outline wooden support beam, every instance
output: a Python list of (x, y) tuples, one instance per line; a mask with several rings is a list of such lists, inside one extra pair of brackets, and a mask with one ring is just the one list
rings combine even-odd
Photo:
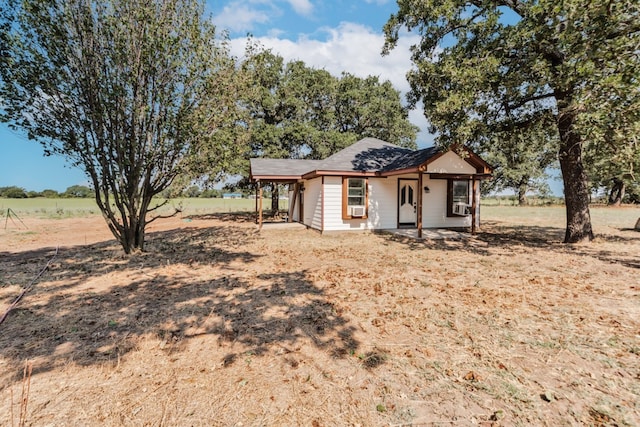
[(293, 187), (293, 195), (292, 200), (290, 200), (288, 212), (288, 221), (289, 223), (293, 222), (293, 215), (295, 206), (300, 188), (300, 184), (296, 182)]
[(263, 222), (263, 188), (261, 183), (259, 183), (259, 211), (258, 215), (259, 221), (259, 230), (263, 229), (262, 228)]
[(474, 179), (472, 181), (472, 208), (471, 206), (472, 214), (472, 222), (471, 231), (472, 235), (475, 235), (477, 231), (476, 227), (477, 217), (477, 200), (478, 188), (479, 181)]
[(260, 181), (256, 181), (255, 192), (255, 210), (254, 212), (256, 216), (255, 217), (255, 222), (257, 225), (259, 220), (258, 207), (258, 203), (259, 203), (258, 199), (259, 195), (259, 191)]
[(417, 228), (418, 238), (422, 238), (422, 231), (423, 223), (422, 225), (423, 220), (422, 216), (423, 208), (423, 177), (424, 175), (422, 171), (418, 171), (417, 198)]
[(429, 173), (431, 179), (445, 179), (466, 180), (470, 180), (477, 179), (475, 180), (488, 179), (493, 176), (490, 174), (463, 174), (441, 173)]

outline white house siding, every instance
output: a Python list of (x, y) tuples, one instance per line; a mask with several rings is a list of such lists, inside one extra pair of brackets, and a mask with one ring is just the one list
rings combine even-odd
[[(423, 199), (423, 216), (422, 218), (423, 228), (466, 227), (471, 226), (471, 217), (447, 217), (447, 180), (435, 179), (431, 180), (426, 173), (423, 177), (422, 191)], [(398, 194), (397, 183), (398, 179), (412, 179), (417, 180), (417, 174), (406, 174), (388, 179), (394, 183), (392, 184), (393, 196), (392, 194), (394, 214), (393, 215), (393, 225), (381, 228), (396, 228), (397, 224), (396, 220), (397, 214)], [(429, 187), (429, 193), (424, 193), (424, 187)], [(445, 173), (444, 171), (439, 173)]]
[[(480, 193), (479, 188), (480, 184), (478, 182), (478, 192), (476, 195), (476, 211), (475, 209), (476, 217), (476, 224), (475, 224), (478, 228), (480, 225)], [(471, 227), (472, 223), (472, 216), (469, 216), (465, 218), (467, 222), (466, 221), (465, 226), (470, 227)], [(470, 202), (471, 205), (473, 205), (473, 195), (472, 195), (471, 194)], [(472, 194), (473, 190), (472, 187), (470, 191)]]
[[(300, 222), (300, 217), (299, 219), (300, 214), (300, 210), (299, 206), (300, 204), (300, 200), (299, 196), (295, 198), (295, 203), (293, 207), (292, 216), (292, 221), (296, 222)], [(289, 194), (289, 198), (290, 204), (294, 199), (294, 192), (290, 190)]]
[(367, 222), (365, 219), (343, 220), (342, 217), (342, 176), (327, 176), (324, 183), (325, 203), (325, 215), (324, 219), (325, 223), (324, 231), (351, 230), (363, 230), (367, 228)]
[(303, 194), (304, 200), (304, 214), (303, 223), (310, 227), (318, 230), (322, 230), (322, 178), (316, 178), (304, 182), (305, 189)]
[(447, 180), (439, 179), (430, 179), (427, 175), (423, 179), (423, 186), (429, 187), (429, 193), (423, 193), (423, 228), (456, 227), (471, 227), (471, 216), (461, 217), (447, 217)]
[[(397, 227), (398, 192), (398, 179), (417, 179), (416, 173), (382, 178), (368, 178), (368, 218), (348, 220), (342, 219), (342, 176), (324, 176), (324, 189), (323, 191), (321, 177), (305, 182), (304, 203), (304, 224), (318, 230), (329, 231), (361, 230), (372, 229), (392, 229)], [(423, 178), (423, 186), (429, 187), (429, 193), (423, 193), (423, 228), (456, 227), (471, 227), (471, 216), (461, 217), (447, 217), (447, 179), (430, 179), (426, 173)], [(446, 173), (471, 174), (476, 172), (474, 167), (452, 152), (448, 152), (428, 165), (427, 173)], [(323, 206), (322, 199), (324, 195), (324, 217), (321, 212)]]
[(395, 228), (397, 211), (397, 180), (393, 178), (368, 178), (368, 214), (367, 219), (342, 219), (342, 176), (326, 176), (324, 185), (325, 203), (324, 231), (338, 231)]
[(324, 180), (324, 192), (325, 196), (324, 215), (324, 231), (343, 229), (340, 226), (342, 212), (342, 178), (339, 176), (326, 176)]
[[(447, 180), (439, 179), (430, 179), (426, 176), (424, 180), (426, 186), (430, 187), (430, 193), (424, 195), (423, 210), (423, 224), (425, 228), (450, 227), (471, 227), (471, 216), (447, 217)], [(427, 172), (438, 173), (465, 174), (471, 174), (476, 173), (476, 169), (459, 156), (453, 152), (449, 151), (431, 163), (427, 167)]]
[(427, 167), (427, 172), (436, 173), (468, 174), (477, 173), (474, 167), (465, 161), (459, 156), (451, 151), (449, 151), (431, 163)]
[(397, 177), (390, 177), (388, 178), (369, 178), (369, 193), (368, 216), (367, 225), (369, 229), (389, 229), (396, 228), (397, 224), (397, 206), (398, 202), (397, 189)]

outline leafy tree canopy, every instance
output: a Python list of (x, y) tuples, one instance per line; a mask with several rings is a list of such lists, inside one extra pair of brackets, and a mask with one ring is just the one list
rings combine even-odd
[(550, 120), (541, 123), (531, 122), (525, 132), (493, 132), (489, 137), (481, 139), (479, 145), (484, 159), (494, 167), (494, 178), (483, 182), (483, 192), (492, 192), (512, 189), (517, 194), (519, 206), (528, 204), (527, 193), (532, 191), (544, 196), (550, 192), (548, 181), (550, 177), (546, 171), (557, 163), (557, 131)]
[(27, 198), (28, 196), (26, 191), (24, 188), (16, 186), (8, 186), (6, 187), (0, 187), (0, 197), (9, 198)]
[(64, 197), (77, 198), (86, 198), (95, 197), (95, 194), (92, 189), (86, 186), (78, 185), (74, 185), (67, 188), (63, 194)]
[[(536, 0), (398, 0), (399, 10), (385, 25), (386, 42), (384, 52), (393, 49), (403, 28), (419, 32), (422, 40), (412, 48), (412, 60), (415, 66), (407, 75), (412, 89), (408, 97), (412, 103), (423, 102), (427, 119), (431, 122), (441, 143), (479, 143), (497, 133), (528, 134), (528, 129), (538, 129), (551, 115), (557, 131), (559, 160), (563, 176), (567, 214), (566, 243), (593, 238), (588, 203), (590, 195), (583, 160), (585, 144), (603, 145), (604, 140), (585, 128), (585, 118), (592, 117), (591, 122), (601, 129), (611, 124), (614, 116), (630, 118), (623, 123), (634, 122), (626, 103), (617, 95), (612, 97), (609, 89), (616, 87), (616, 94), (629, 93), (635, 98), (638, 92), (638, 47), (640, 36), (639, 6), (637, 1), (599, 2)], [(508, 137), (495, 143), (506, 147), (519, 139)], [(630, 128), (625, 125), (619, 131), (628, 136)], [(602, 111), (603, 104), (611, 109)]]
[(229, 175), (248, 177), (250, 157), (322, 159), (366, 136), (375, 137), (408, 147), (416, 147), (417, 127), (408, 122), (408, 109), (402, 105), (400, 94), (388, 81), (381, 83), (377, 77), (360, 78), (345, 72), (341, 77), (333, 76), (325, 70), (310, 67), (301, 61), (286, 62), (281, 56), (249, 42), (244, 60), (237, 63), (233, 75), (234, 83), (227, 93), (233, 91), (237, 101), (224, 126), (216, 128), (216, 137), (195, 156), (190, 175), (184, 177), (183, 186), (188, 187), (192, 179), (202, 177), (205, 185)]
[(60, 196), (58, 192), (56, 190), (50, 189), (45, 189), (39, 194), (43, 197), (48, 198), (56, 198)]
[[(26, 131), (29, 137), (42, 143), (47, 152), (66, 156), (85, 171), (95, 192), (96, 201), (114, 235), (127, 253), (144, 247), (145, 226), (156, 218), (152, 198), (170, 185), (183, 168), (185, 160), (214, 131), (219, 112), (224, 110), (226, 100), (215, 83), (227, 64), (228, 55), (224, 45), (216, 41), (214, 29), (203, 15), (204, 4), (194, 0), (7, 0), (0, 4), (0, 100), (0, 119)], [(202, 108), (205, 97), (209, 104)]]
[(640, 90), (637, 83), (640, 78), (638, 62), (638, 51), (630, 59), (612, 60), (605, 65), (613, 68), (604, 71), (598, 70), (603, 76), (600, 86), (592, 88), (584, 98), (584, 103), (589, 107), (580, 118), (580, 124), (587, 134), (587, 143), (585, 149), (585, 161), (590, 182), (593, 190), (605, 189), (609, 194), (609, 203), (616, 205), (625, 200), (625, 193), (629, 196), (626, 200), (637, 203), (640, 199)]

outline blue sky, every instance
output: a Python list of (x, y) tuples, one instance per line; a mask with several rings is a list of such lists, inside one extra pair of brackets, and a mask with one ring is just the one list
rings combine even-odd
[[(325, 69), (336, 76), (345, 71), (363, 77), (374, 75), (389, 81), (404, 94), (410, 89), (404, 75), (411, 68), (409, 46), (416, 43), (418, 39), (415, 34), (403, 34), (396, 47), (389, 56), (381, 57), (381, 51), (384, 41), (381, 29), (393, 12), (397, 11), (397, 3), (392, 0), (207, 0), (207, 11), (219, 29), (229, 30), (233, 55), (243, 57), (248, 34), (252, 35), (261, 45), (279, 54), (286, 60), (301, 60), (310, 66)], [(16, 185), (30, 190), (41, 191), (48, 188), (61, 191), (72, 185), (88, 183), (82, 170), (69, 167), (64, 158), (57, 156), (44, 157), (42, 148), (35, 142), (28, 140), (18, 132), (12, 131), (4, 124), (0, 124), (0, 186)], [(428, 125), (421, 111), (415, 110), (410, 113), (410, 120), (421, 129), (418, 139), (418, 146), (423, 147), (433, 145), (433, 140), (426, 130)]]
[[(360, 76), (376, 75), (385, 80), (390, 79), (399, 90), (405, 92), (409, 89), (404, 76), (410, 67), (408, 47), (410, 41), (406, 38), (390, 56), (383, 58), (380, 54), (383, 42), (382, 27), (397, 6), (393, 0), (249, 0), (208, 0), (207, 11), (218, 27), (229, 30), (233, 53), (241, 57), (244, 51), (247, 34), (251, 34), (264, 47), (273, 49), (287, 60), (299, 59), (314, 67), (321, 68), (338, 75), (344, 70)], [(48, 188), (61, 191), (72, 185), (88, 183), (82, 170), (69, 167), (64, 158), (57, 156), (43, 157), (44, 152), (38, 143), (29, 140), (18, 132), (9, 129), (6, 124), (0, 124), (0, 186), (16, 185), (30, 190), (41, 191)], [(420, 112), (412, 112), (411, 119), (417, 125), (426, 130), (426, 123)], [(420, 145), (432, 145), (422, 137)]]

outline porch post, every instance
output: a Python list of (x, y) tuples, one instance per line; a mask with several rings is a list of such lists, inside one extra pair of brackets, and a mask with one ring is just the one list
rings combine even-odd
[(258, 221), (258, 201), (259, 185), (260, 185), (259, 181), (256, 181), (255, 186), (255, 208), (254, 212), (256, 216), (255, 217), (255, 222), (257, 225)]
[(259, 206), (259, 210), (258, 214), (259, 222), (259, 230), (261, 230), (263, 223), (263, 200), (262, 202), (263, 194), (263, 188), (261, 182), (259, 182), (259, 196), (258, 194), (259, 200), (258, 204)]
[(293, 214), (299, 190), (300, 184), (296, 182), (293, 187), (293, 193), (289, 204), (288, 215), (288, 222), (291, 223), (293, 222)]
[(418, 171), (417, 198), (417, 228), (418, 238), (422, 238), (422, 228), (423, 224), (422, 223), (423, 187), (423, 171), (419, 169)]
[(474, 178), (472, 180), (472, 209), (471, 207), (472, 213), (472, 225), (471, 230), (472, 236), (476, 234), (477, 209), (477, 185), (479, 181)]

